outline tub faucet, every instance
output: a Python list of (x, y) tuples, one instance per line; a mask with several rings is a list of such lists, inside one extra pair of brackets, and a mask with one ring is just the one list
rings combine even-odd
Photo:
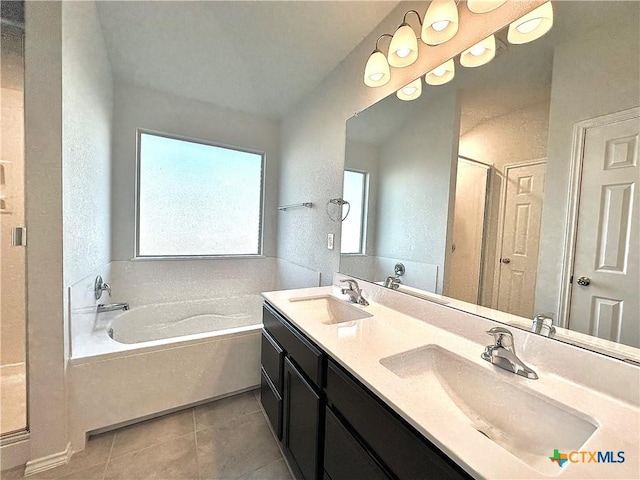
[(397, 276), (388, 276), (385, 281), (384, 287), (396, 290), (398, 289), (401, 283), (401, 279)]
[(98, 304), (96, 309), (97, 313), (111, 312), (114, 311), (120, 310), (125, 311), (129, 310), (129, 304), (127, 303), (113, 303), (111, 304)]
[(104, 291), (107, 291), (108, 295), (111, 296), (111, 286), (107, 283), (103, 281), (102, 276), (98, 275), (95, 280), (94, 285), (94, 295), (96, 300), (100, 299)]
[(486, 346), (485, 351), (480, 355), (483, 359), (499, 367), (524, 377), (531, 379), (537, 379), (538, 375), (518, 358), (515, 352), (512, 333), (507, 329), (500, 327), (494, 327), (487, 331), (487, 333), (494, 336), (495, 344)]
[(349, 286), (349, 288), (344, 288), (341, 290), (342, 294), (348, 295), (352, 303), (356, 303), (365, 306), (369, 305), (368, 301), (362, 296), (362, 292), (356, 280), (351, 279), (347, 279), (345, 280), (341, 280), (342, 283), (347, 283)]

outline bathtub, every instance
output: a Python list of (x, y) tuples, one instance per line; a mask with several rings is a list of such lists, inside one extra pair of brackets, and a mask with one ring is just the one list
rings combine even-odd
[(73, 450), (82, 450), (88, 433), (113, 428), (163, 413), (255, 388), (260, 384), (260, 341), (262, 296), (256, 295), (243, 295), (233, 297), (138, 306), (124, 312), (111, 312), (98, 315), (94, 312), (72, 312), (71, 321), (73, 333), (69, 366), (69, 383), (71, 439)]

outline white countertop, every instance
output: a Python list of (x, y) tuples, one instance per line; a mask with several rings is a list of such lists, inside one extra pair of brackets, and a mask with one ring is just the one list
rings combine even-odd
[[(290, 302), (292, 298), (329, 295), (345, 299), (336, 286), (263, 293), (264, 297), (296, 326), (432, 442), (475, 478), (518, 479), (557, 478), (578, 479), (597, 478), (640, 479), (640, 408), (637, 402), (629, 402), (573, 381), (570, 375), (564, 376), (545, 369), (544, 356), (533, 348), (569, 348), (568, 353), (574, 355), (593, 355), (589, 361), (600, 362), (597, 354), (573, 351), (571, 347), (555, 342), (551, 344), (540, 343), (537, 339), (530, 340), (524, 332), (514, 334), (517, 353), (521, 347), (529, 356), (522, 359), (539, 374), (539, 380), (530, 380), (501, 369), (481, 359), (480, 354), (492, 339), (477, 331), (497, 324), (423, 300), (415, 315), (400, 312), (385, 305), (382, 297), (395, 294), (363, 290), (371, 305), (362, 308), (373, 317), (337, 324), (326, 324), (309, 314), (303, 302)], [(534, 468), (474, 429), (445, 397), (447, 395), (429, 388), (423, 377), (402, 378), (380, 364), (380, 359), (430, 344), (435, 344), (472, 362), (492, 376), (515, 384), (524, 389), (567, 406), (599, 426), (580, 450), (612, 452), (624, 451), (625, 461), (621, 463), (567, 463), (561, 468), (549, 459), (540, 458), (540, 468)], [(623, 364), (626, 378), (633, 377), (636, 371)], [(489, 381), (483, 394), (491, 395), (492, 385)], [(604, 357), (602, 361), (618, 362)], [(537, 363), (530, 362), (529, 358), (538, 359)], [(469, 329), (469, 335), (459, 333)], [(600, 373), (602, 366), (593, 370)], [(558, 355), (549, 355), (553, 361)]]

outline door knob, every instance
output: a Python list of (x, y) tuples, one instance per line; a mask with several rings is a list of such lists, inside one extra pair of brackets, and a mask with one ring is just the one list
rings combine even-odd
[(581, 286), (589, 286), (591, 282), (590, 278), (586, 277), (579, 277), (577, 281), (577, 284)]
[(509, 264), (510, 262), (510, 258), (503, 258), (499, 261), (504, 264)]

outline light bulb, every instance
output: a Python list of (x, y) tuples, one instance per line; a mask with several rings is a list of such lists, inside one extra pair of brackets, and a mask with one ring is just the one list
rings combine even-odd
[(404, 47), (406, 48), (401, 48), (397, 50), (396, 51), (396, 55), (401, 58), (405, 58), (408, 57), (411, 52), (411, 50), (412, 49)]
[(534, 40), (542, 36), (552, 28), (553, 24), (553, 8), (550, 0), (548, 1), (510, 24), (508, 29), (507, 40), (513, 44), (523, 44)]
[(378, 87), (384, 85), (390, 81), (390, 71), (386, 56), (378, 50), (375, 50), (369, 58), (365, 67), (364, 80), (365, 85), (372, 87)]
[(457, 4), (455, 0), (432, 0), (429, 5), (425, 14), (421, 31), (421, 39), (425, 44), (432, 45), (438, 45), (446, 42), (455, 36), (458, 30), (459, 17)]
[(432, 72), (434, 76), (440, 77), (443, 76), (446, 72), (446, 70), (444, 66), (441, 66), (437, 68)]
[(431, 26), (436, 32), (440, 32), (447, 28), (450, 22), (447, 20), (440, 20), (442, 21), (437, 21), (431, 24)]
[(477, 67), (485, 64), (492, 60), (495, 56), (496, 50), (496, 43), (494, 35), (491, 35), (480, 42), (479, 42), (461, 53), (460, 58), (460, 65), (467, 67)]
[(542, 18), (536, 18), (527, 21), (521, 24), (516, 27), (517, 31), (523, 34), (528, 34), (535, 30), (535, 29), (539, 27), (542, 22)]
[(410, 101), (419, 98), (421, 94), (422, 88), (422, 83), (420, 78), (419, 78), (399, 89), (396, 93), (398, 98), (404, 101)]

